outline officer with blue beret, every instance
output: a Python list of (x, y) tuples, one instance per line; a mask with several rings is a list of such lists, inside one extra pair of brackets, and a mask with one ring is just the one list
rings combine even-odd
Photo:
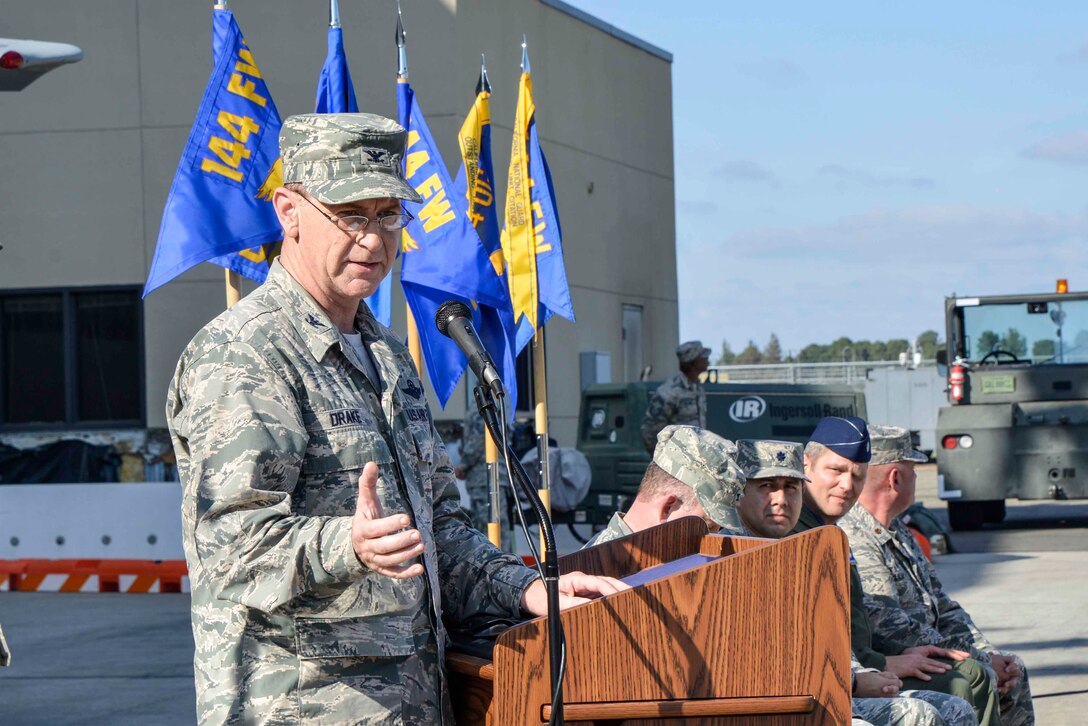
[[(917, 646), (888, 639), (874, 640), (872, 624), (864, 600), (864, 590), (856, 565), (851, 554), (851, 642), (854, 658), (865, 668), (883, 672), (900, 679), (900, 689), (937, 691), (959, 697), (971, 705), (980, 724), (992, 723), (997, 713), (996, 694), (984, 669), (965, 652), (930, 645)], [(818, 424), (804, 450), (804, 470), (808, 479), (803, 494), (804, 504), (795, 533), (839, 522), (854, 506), (863, 490), (873, 455), (869, 427), (860, 417), (825, 417)]]

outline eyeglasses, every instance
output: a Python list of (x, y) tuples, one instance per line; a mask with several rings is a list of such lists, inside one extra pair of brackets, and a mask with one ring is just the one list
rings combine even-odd
[(306, 194), (300, 194), (308, 203), (330, 222), (337, 226), (344, 231), (355, 233), (363, 232), (372, 221), (376, 222), (382, 231), (392, 232), (400, 230), (407, 226), (414, 216), (406, 212), (384, 214), (373, 219), (357, 214), (331, 215), (316, 204)]

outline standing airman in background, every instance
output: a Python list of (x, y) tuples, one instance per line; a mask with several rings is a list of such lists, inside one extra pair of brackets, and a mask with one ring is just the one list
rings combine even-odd
[(668, 378), (651, 394), (641, 429), (641, 433), (647, 452), (653, 454), (657, 441), (658, 433), (669, 424), (706, 427), (706, 395), (698, 377), (708, 369), (711, 349), (703, 346), (700, 340), (684, 342), (676, 349), (680, 370)]

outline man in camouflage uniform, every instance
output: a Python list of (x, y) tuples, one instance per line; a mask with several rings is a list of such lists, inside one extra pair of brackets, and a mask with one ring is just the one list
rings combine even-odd
[[(446, 450), (435, 430), (422, 385), (399, 337), (377, 323), (363, 302), (390, 270), (405, 217), (399, 200), (421, 201), (400, 172), (407, 132), (391, 120), (366, 114), (292, 116), (283, 123), (280, 140), (285, 186), (275, 189), (272, 202), (283, 229), (283, 250), (261, 288), (201, 329), (183, 353), (170, 387), (166, 411), (183, 485), (183, 538), (191, 583), (198, 719), (203, 723), (258, 723), (450, 724), (453, 719), (443, 669), (446, 635), (443, 618), (455, 622), (476, 616), (516, 617), (546, 611), (546, 595), (534, 572), (490, 545), (461, 508)], [(611, 581), (572, 574), (563, 577), (566, 604), (618, 588)]]
[(647, 452), (652, 454), (657, 443), (657, 434), (669, 424), (706, 427), (706, 395), (698, 377), (708, 369), (710, 350), (698, 340), (683, 343), (677, 349), (679, 371), (668, 378), (651, 394), (641, 428), (641, 432)]
[(796, 524), (801, 511), (803, 483), (807, 480), (803, 473), (802, 446), (792, 442), (743, 439), (737, 441), (737, 461), (747, 481), (736, 507), (741, 524), (740, 535), (778, 539), (789, 535)]
[[(899, 678), (906, 689), (937, 691), (960, 697), (971, 705), (980, 724), (991, 726), (997, 723), (997, 695), (984, 668), (969, 658), (969, 653), (930, 645), (916, 646), (881, 637), (873, 631), (864, 602), (864, 592), (856, 564), (851, 554), (850, 572), (851, 588), (851, 642), (854, 655), (861, 666), (888, 672)], [(854, 505), (863, 488), (871, 454), (871, 445), (865, 421), (857, 417), (826, 417), (819, 422), (804, 450), (804, 472), (809, 481), (805, 483), (802, 510), (794, 533), (837, 523)]]
[[(800, 444), (782, 441), (741, 439), (737, 443), (737, 462), (745, 477), (744, 491), (737, 504), (741, 522), (740, 535), (778, 539), (789, 535), (797, 523), (801, 510), (803, 484), (807, 481), (803, 468), (803, 450)], [(894, 674), (862, 666), (852, 652), (852, 707), (855, 724), (868, 723), (876, 725), (941, 724), (974, 726), (977, 722), (971, 705), (957, 696), (926, 690), (910, 690), (899, 692), (903, 682)]]
[(1000, 723), (1006, 726), (1019, 726), (1035, 723), (1026, 667), (1018, 656), (1000, 651), (986, 639), (963, 608), (945, 593), (935, 570), (921, 551), (915, 539), (895, 518), (909, 507), (914, 500), (916, 481), (915, 464), (927, 461), (928, 457), (912, 449), (909, 432), (903, 428), (888, 426), (869, 426), (873, 452), (866, 483), (857, 507), (838, 523), (848, 535), (864, 588), (864, 600), (875, 635), (911, 645), (930, 645), (967, 651), (973, 659), (992, 671), (1000, 697)]
[(734, 506), (745, 481), (734, 460), (735, 447), (732, 442), (697, 426), (666, 426), (660, 433), (652, 461), (644, 475), (635, 499), (626, 513), (615, 513), (606, 528), (592, 538), (586, 547), (616, 539), (671, 520), (686, 516), (698, 516), (704, 519), (713, 532), (736, 521)]

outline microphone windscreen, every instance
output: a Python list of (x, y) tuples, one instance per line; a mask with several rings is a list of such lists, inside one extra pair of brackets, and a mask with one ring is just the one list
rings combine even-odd
[(441, 305), (438, 309), (435, 316), (435, 324), (440, 333), (447, 336), (450, 323), (457, 318), (465, 318), (471, 320), (472, 314), (468, 306), (456, 300), (449, 300)]

